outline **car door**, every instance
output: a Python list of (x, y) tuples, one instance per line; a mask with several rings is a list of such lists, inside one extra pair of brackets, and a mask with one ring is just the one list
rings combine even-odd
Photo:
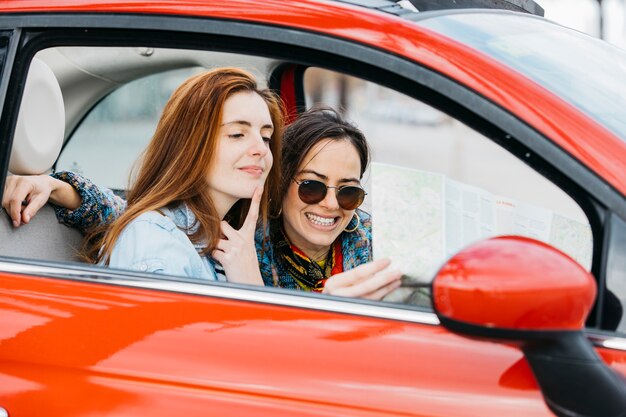
[[(83, 415), (89, 413), (124, 415), (146, 414), (167, 415), (180, 411), (193, 415), (215, 414), (298, 415), (550, 415), (522, 352), (514, 345), (467, 339), (444, 330), (430, 308), (327, 297), (275, 289), (255, 289), (229, 284), (199, 284), (172, 277), (163, 278), (134, 272), (106, 270), (81, 264), (45, 262), (4, 257), (0, 265), (3, 294), (2, 310), (1, 379), (0, 405), (12, 415), (38, 414), (42, 408), (52, 415)], [(320, 66), (362, 77), (412, 96), (417, 96), (490, 137), (515, 131), (506, 150), (518, 156), (527, 150), (523, 137), (548, 141), (518, 121), (503, 131), (503, 111), (466, 87), (414, 62), (363, 45), (298, 29), (296, 22), (286, 28), (256, 24), (253, 19), (239, 21), (167, 16), (67, 14), (2, 16), (2, 29), (21, 31), (21, 43), (7, 83), (8, 102), (18, 102), (30, 58), (41, 49), (59, 46), (134, 46), (226, 50), (233, 53), (270, 56), (290, 65)], [(617, 370), (624, 371), (622, 351), (606, 345), (602, 353)], [(0, 129), (11, 138), (17, 112), (4, 107)], [(581, 190), (566, 172), (544, 164), (541, 168), (566, 185)], [(304, 90), (302, 78), (278, 79), (288, 85)], [(594, 257), (605, 246), (594, 234)], [(477, 116), (471, 103), (489, 111)], [(3, 144), (3, 155), (8, 155), (9, 142)], [(549, 148), (556, 156), (563, 157), (558, 149)]]

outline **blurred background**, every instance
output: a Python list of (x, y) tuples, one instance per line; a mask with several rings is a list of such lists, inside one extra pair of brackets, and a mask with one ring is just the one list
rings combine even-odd
[(603, 39), (613, 44), (623, 48), (626, 46), (626, 0), (537, 0), (537, 3), (543, 7), (545, 11), (545, 17), (564, 25)]

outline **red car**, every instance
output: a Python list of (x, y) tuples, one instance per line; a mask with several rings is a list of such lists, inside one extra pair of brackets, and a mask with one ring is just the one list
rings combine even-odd
[[(8, 416), (182, 415), (303, 416), (626, 416), (626, 175), (626, 54), (619, 49), (543, 19), (541, 7), (532, 1), (252, 0), (4, 0), (0, 6), (0, 186), (8, 173), (24, 174), (66, 169), (78, 171), (100, 184), (123, 193), (129, 167), (151, 135), (162, 103), (180, 80), (197, 70), (228, 65), (245, 67), (281, 94), (292, 116), (316, 102), (340, 107), (363, 129), (372, 145), (375, 162), (402, 168), (420, 181), (389, 183), (399, 200), (420, 195), (425, 178), (437, 178), (439, 187), (417, 206), (396, 207), (397, 215), (429, 219), (436, 233), (408, 238), (426, 248), (423, 267), (437, 266), (436, 277), (429, 288), (404, 288), (410, 296), (375, 302), (285, 290), (220, 283), (201, 284), (183, 279), (99, 268), (74, 259), (81, 238), (44, 210), (30, 224), (13, 230), (5, 213), (0, 213), (0, 409)], [(398, 220), (393, 216), (377, 216), (375, 166), (371, 185), (375, 248), (403, 235), (384, 235)], [(479, 218), (471, 204), (486, 205), (498, 220)]]

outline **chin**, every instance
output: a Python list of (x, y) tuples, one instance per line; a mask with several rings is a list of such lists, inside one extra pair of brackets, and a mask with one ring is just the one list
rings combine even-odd
[(315, 233), (309, 233), (309, 238), (311, 243), (317, 246), (330, 246), (337, 238), (340, 234), (340, 232), (329, 233), (325, 233), (318, 231)]
[(244, 187), (238, 187), (238, 189), (232, 191), (232, 195), (240, 199), (248, 199), (252, 198), (253, 195), (255, 190), (258, 185), (259, 184), (255, 184), (250, 186)]

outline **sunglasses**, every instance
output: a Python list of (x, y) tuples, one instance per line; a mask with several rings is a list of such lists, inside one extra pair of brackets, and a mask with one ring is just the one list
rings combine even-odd
[(321, 202), (326, 197), (328, 189), (332, 188), (335, 189), (336, 197), (338, 203), (341, 208), (345, 210), (353, 210), (360, 206), (364, 199), (366, 193), (360, 186), (328, 186), (321, 181), (313, 180), (306, 180), (300, 181), (293, 179), (298, 185), (298, 193), (300, 200), (307, 204), (315, 204)]

